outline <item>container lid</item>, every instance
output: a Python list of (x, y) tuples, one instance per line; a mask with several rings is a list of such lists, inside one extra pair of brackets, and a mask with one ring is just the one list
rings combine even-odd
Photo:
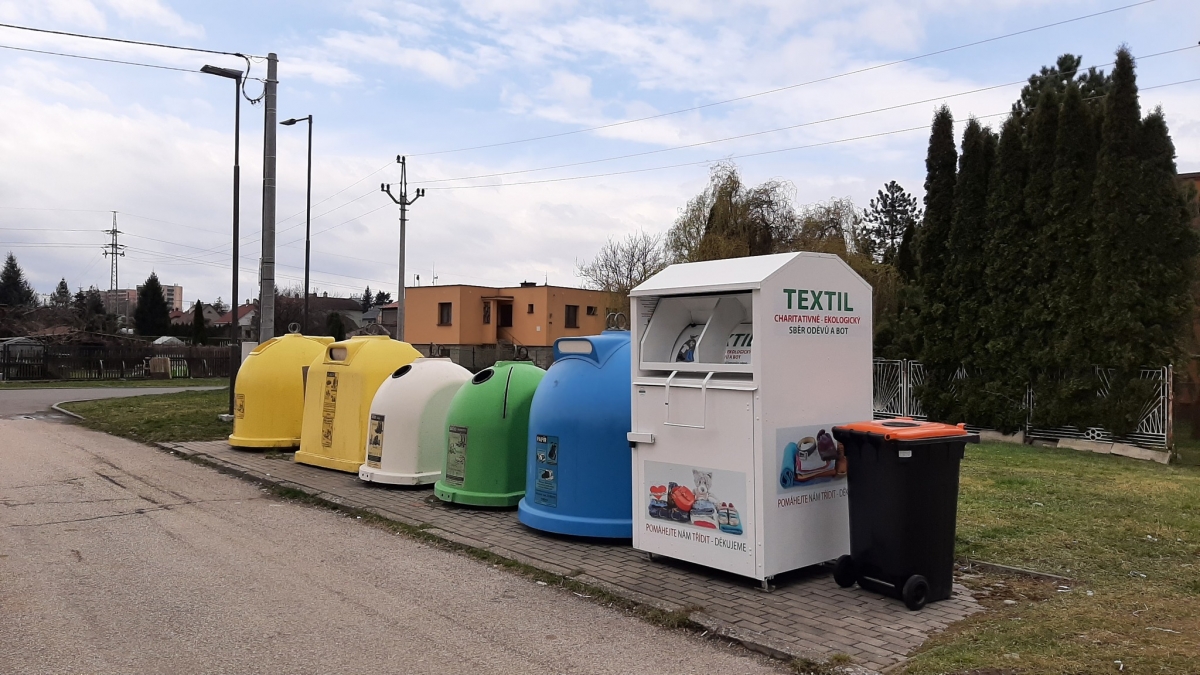
[(882, 436), (885, 441), (920, 441), (944, 438), (954, 438), (971, 436), (963, 422), (955, 425), (933, 422), (918, 421), (908, 417), (902, 417), (893, 419), (858, 422), (839, 426), (835, 428)]

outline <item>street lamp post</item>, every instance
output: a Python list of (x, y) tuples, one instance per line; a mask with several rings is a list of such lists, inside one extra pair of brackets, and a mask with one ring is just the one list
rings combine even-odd
[(303, 118), (293, 118), (280, 122), (281, 125), (291, 126), (301, 121), (307, 121), (308, 131), (306, 214), (304, 284), (303, 314), (303, 332), (307, 332), (309, 328), (309, 296), (310, 274), (310, 247), (311, 225), (311, 183), (312, 161), (312, 135), (313, 117), (311, 114)]
[(235, 84), (235, 131), (233, 177), (232, 262), (232, 285), (230, 334), (231, 340), (229, 374), (229, 414), (235, 414), (235, 387), (237, 368), (240, 364), (240, 350), (237, 332), (238, 325), (238, 274), (240, 200), (240, 170), (239, 161), (240, 139), (240, 113), (241, 87), (243, 72), (238, 70), (206, 65), (201, 68), (201, 72), (233, 80)]

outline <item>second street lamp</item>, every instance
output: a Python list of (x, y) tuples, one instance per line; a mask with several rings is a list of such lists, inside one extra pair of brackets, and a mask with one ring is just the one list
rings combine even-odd
[(302, 121), (308, 121), (308, 143), (306, 209), (305, 254), (304, 279), (303, 317), (303, 326), (302, 333), (307, 333), (309, 329), (309, 295), (310, 273), (310, 245), (311, 223), (311, 180), (312, 158), (312, 132), (313, 118), (311, 114), (302, 118), (293, 118), (280, 122), (281, 125), (290, 126)]
[(235, 386), (237, 367), (240, 361), (240, 350), (238, 336), (238, 275), (240, 196), (240, 172), (239, 159), (240, 137), (240, 106), (243, 72), (234, 69), (205, 65), (200, 69), (203, 73), (235, 80), (235, 124), (233, 182), (232, 261), (232, 285), (230, 335), (229, 390), (229, 415), (235, 414)]

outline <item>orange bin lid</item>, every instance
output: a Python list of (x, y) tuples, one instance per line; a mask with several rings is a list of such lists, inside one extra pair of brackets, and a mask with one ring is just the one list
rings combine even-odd
[(881, 436), (888, 441), (913, 441), (940, 438), (950, 438), (966, 436), (970, 435), (965, 428), (965, 422), (955, 425), (933, 422), (916, 421), (909, 417), (900, 417), (892, 419), (858, 422), (839, 426), (838, 428)]

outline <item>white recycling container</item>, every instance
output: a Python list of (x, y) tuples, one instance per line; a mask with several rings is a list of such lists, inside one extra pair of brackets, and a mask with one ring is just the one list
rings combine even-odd
[(872, 287), (835, 255), (802, 252), (672, 265), (631, 291), (632, 430), (628, 436), (633, 451), (634, 547), (652, 554), (684, 560), (759, 580), (766, 588), (774, 575), (834, 559), (850, 551), (844, 452), (832, 437), (833, 425), (872, 419)]
[(371, 403), (366, 444), (366, 462), (359, 467), (359, 479), (370, 482), (409, 485), (432, 484), (441, 478), (446, 439), (446, 423), (450, 402), (463, 384), (471, 380), (471, 372), (446, 358), (421, 358), (398, 369), (380, 386)]

